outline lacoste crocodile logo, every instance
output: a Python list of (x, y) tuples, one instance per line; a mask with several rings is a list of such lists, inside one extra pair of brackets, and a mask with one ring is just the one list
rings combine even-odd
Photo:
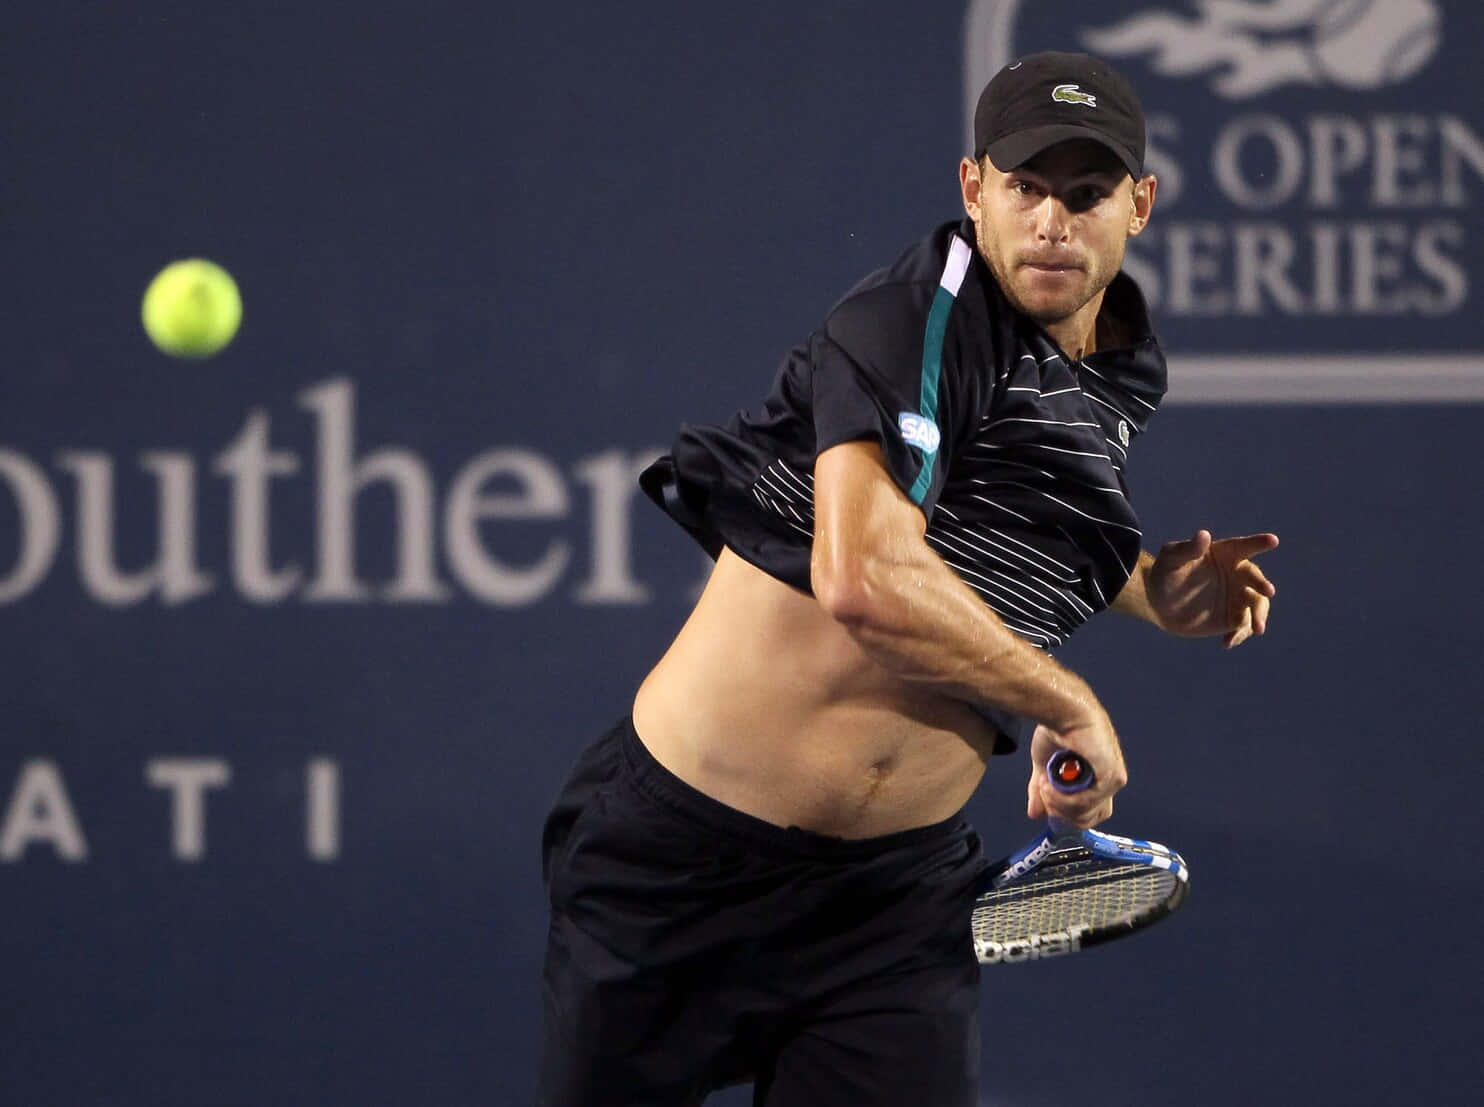
[(1063, 84), (1055, 87), (1052, 94), (1053, 101), (1071, 104), (1078, 104), (1095, 108), (1097, 104), (1096, 96), (1083, 91), (1075, 84)]

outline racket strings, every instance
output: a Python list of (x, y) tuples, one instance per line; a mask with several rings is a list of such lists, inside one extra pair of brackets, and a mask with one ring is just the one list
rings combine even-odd
[(1180, 881), (1169, 871), (1141, 864), (1086, 860), (1043, 868), (979, 897), (971, 922), (975, 940), (1006, 942), (1038, 934), (1056, 933), (1077, 926), (1098, 930), (1130, 923), (1169, 901), (1177, 892)]

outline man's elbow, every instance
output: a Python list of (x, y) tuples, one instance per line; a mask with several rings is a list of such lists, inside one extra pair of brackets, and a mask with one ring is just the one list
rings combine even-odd
[(881, 591), (875, 584), (870, 558), (857, 551), (824, 548), (818, 542), (811, 560), (811, 586), (816, 599), (827, 614), (847, 627), (869, 625), (879, 618)]

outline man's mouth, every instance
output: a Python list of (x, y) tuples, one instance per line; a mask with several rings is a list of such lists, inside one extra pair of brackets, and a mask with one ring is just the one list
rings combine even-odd
[(1022, 262), (1022, 266), (1036, 271), (1053, 273), (1068, 272), (1080, 269), (1081, 267), (1069, 261), (1046, 259), (1027, 259)]

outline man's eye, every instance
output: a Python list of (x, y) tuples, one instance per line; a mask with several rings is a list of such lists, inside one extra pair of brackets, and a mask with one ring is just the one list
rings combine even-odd
[(1094, 186), (1083, 186), (1072, 191), (1067, 198), (1068, 206), (1075, 210), (1084, 211), (1089, 210), (1097, 205), (1104, 197), (1104, 191)]

